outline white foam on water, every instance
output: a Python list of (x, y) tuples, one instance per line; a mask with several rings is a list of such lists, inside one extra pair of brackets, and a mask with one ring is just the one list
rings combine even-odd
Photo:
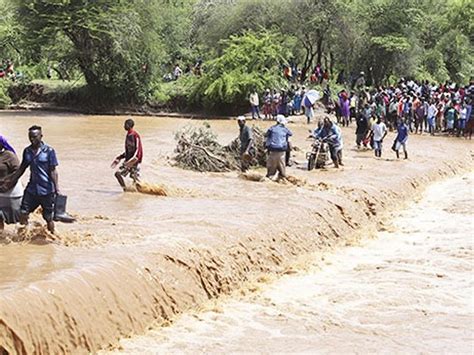
[(259, 293), (250, 297), (222, 302), (217, 310), (191, 315), (183, 315), (171, 327), (155, 329), (145, 335), (121, 340), (122, 351), (128, 353), (290, 353), (470, 353), (474, 352), (473, 216), (472, 211), (474, 173), (429, 186), (422, 200), (399, 212), (393, 221), (395, 232), (380, 232), (377, 238), (361, 246), (346, 248), (326, 257), (321, 270), (314, 269), (306, 274), (285, 276)]

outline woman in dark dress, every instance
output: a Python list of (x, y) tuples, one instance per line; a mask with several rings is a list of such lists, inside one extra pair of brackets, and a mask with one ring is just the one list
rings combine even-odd
[(0, 233), (4, 228), (4, 224), (14, 224), (18, 222), (21, 202), (23, 194), (23, 190), (20, 182), (18, 181), (12, 189), (4, 191), (1, 188), (7, 177), (14, 173), (19, 167), (19, 161), (13, 148), (8, 143), (4, 137), (0, 135)]

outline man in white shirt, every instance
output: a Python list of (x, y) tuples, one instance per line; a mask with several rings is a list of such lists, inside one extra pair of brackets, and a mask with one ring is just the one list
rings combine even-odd
[(377, 122), (374, 124), (372, 129), (373, 131), (373, 136), (374, 146), (375, 156), (377, 157), (381, 157), (382, 153), (382, 144), (383, 140), (387, 134), (387, 128), (382, 118), (378, 118)]
[(438, 113), (438, 110), (434, 102), (435, 101), (431, 101), (429, 106), (428, 109), (427, 115), (428, 121), (429, 131), (430, 135), (434, 135), (435, 129), (435, 123), (436, 117)]
[(260, 119), (259, 104), (259, 97), (257, 92), (254, 88), (250, 94), (249, 100), (250, 102), (252, 115), (252, 119), (256, 119), (258, 116), (258, 119)]

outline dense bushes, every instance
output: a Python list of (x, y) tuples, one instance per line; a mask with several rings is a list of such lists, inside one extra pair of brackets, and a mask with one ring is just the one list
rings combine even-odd
[(11, 104), (11, 100), (9, 95), (8, 93), (8, 89), (10, 84), (8, 81), (4, 80), (0, 80), (0, 108), (3, 109), (7, 107), (7, 106)]
[[(437, 81), (454, 80), (461, 84), (467, 83), (474, 70), (473, 28), (474, 2), (467, 0), (326, 0), (302, 1), (248, 0), (244, 1), (198, 0), (165, 1), (85, 0), (0, 0), (4, 11), (0, 21), (0, 59), (9, 59), (30, 79), (44, 78), (53, 72), (53, 77), (70, 81), (83, 78), (88, 86), (83, 91), (75, 89), (70, 101), (75, 97), (101, 104), (124, 105), (150, 103), (158, 107), (183, 110), (201, 109), (226, 113), (236, 112), (247, 106), (247, 96), (253, 87), (261, 93), (266, 87), (283, 87), (282, 64), (297, 64), (305, 81), (318, 62), (333, 78), (343, 69), (347, 80), (362, 71), (366, 72), (368, 85), (386, 84), (401, 77)], [(183, 76), (177, 82), (163, 83), (162, 78), (171, 71), (175, 63), (179, 63), (183, 69), (203, 60), (203, 77)]]
[(164, 102), (168, 100), (167, 104), (173, 108), (203, 109), (207, 111), (230, 114), (239, 112), (248, 106), (248, 96), (251, 90), (255, 89), (259, 92), (263, 92), (266, 87), (281, 87), (285, 85), (282, 75), (281, 66), (288, 55), (287, 51), (278, 41), (276, 34), (263, 31), (258, 33), (247, 32), (241, 36), (232, 36), (227, 40), (223, 41), (223, 50), (222, 55), (208, 62), (203, 76), (185, 76), (176, 81), (159, 86), (154, 92), (153, 99), (167, 106)]

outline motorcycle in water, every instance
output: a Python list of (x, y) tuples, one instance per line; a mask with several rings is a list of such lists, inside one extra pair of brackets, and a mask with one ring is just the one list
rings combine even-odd
[(310, 147), (312, 147), (311, 151), (306, 153), (306, 158), (308, 162), (308, 170), (310, 171), (315, 168), (317, 169), (324, 168), (328, 160), (329, 147), (326, 141), (316, 138)]

